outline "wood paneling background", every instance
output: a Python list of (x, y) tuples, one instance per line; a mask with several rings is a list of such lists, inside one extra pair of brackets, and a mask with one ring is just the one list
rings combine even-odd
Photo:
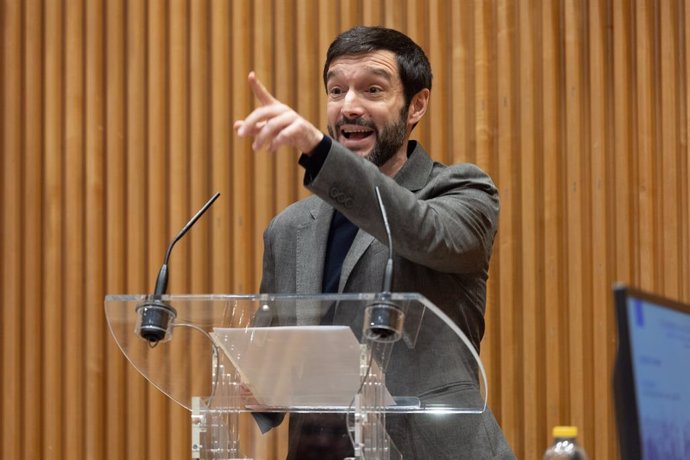
[(610, 287), (616, 279), (686, 302), (690, 301), (690, 188), (688, 184), (688, 125), (690, 62), (690, 2), (639, 0), (425, 0), (145, 0), (4, 0), (0, 7), (1, 276), (0, 449), (2, 458), (98, 459), (189, 458), (189, 416), (139, 376), (120, 354), (106, 328), (102, 304), (105, 293), (145, 293), (150, 291), (169, 239), (215, 190), (223, 194), (208, 216), (176, 247), (171, 263), (173, 293), (253, 293), (260, 279), (261, 233), (271, 216), (305, 194), (294, 151), (252, 154), (248, 141), (235, 136), (230, 126), (254, 107), (245, 76), (253, 68), (279, 98), (325, 129), (325, 98), (320, 73), (326, 48), (337, 32), (357, 24), (383, 24), (406, 32), (427, 50), (435, 75), (430, 112), (415, 133), (436, 159), (446, 162), (473, 161), (490, 173), (501, 190), (502, 212), (491, 272), (487, 332), (481, 351), (490, 376), (489, 401), (519, 459), (541, 458), (554, 424), (577, 424), (592, 459), (617, 457), (610, 384), (615, 338)]

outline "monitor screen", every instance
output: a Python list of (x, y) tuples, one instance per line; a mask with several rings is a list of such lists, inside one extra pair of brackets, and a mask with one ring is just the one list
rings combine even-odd
[(619, 346), (614, 377), (614, 394), (622, 458), (638, 458), (646, 460), (667, 459), (690, 459), (690, 306), (655, 296), (623, 286), (617, 286), (614, 290), (619, 337)]

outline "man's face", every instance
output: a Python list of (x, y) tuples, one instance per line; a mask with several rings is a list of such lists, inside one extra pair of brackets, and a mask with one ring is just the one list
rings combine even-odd
[(333, 60), (327, 72), (327, 83), (328, 103), (327, 107), (328, 129), (330, 136), (350, 150), (380, 166), (403, 149), (408, 130), (407, 121), (408, 109), (405, 105), (403, 86), (399, 76), (396, 58), (393, 52), (382, 50), (362, 55), (348, 55), (339, 57)]

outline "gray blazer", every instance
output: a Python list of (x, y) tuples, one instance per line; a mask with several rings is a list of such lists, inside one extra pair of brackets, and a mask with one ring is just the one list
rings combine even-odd
[[(334, 209), (340, 210), (359, 230), (343, 263), (339, 288), (340, 292), (377, 292), (381, 290), (383, 273), (388, 254), (386, 233), (375, 195), (375, 186), (379, 187), (389, 220), (395, 253), (393, 292), (419, 292), (444, 311), (463, 331), (477, 350), (484, 332), (484, 317), (489, 260), (498, 223), (498, 193), (490, 178), (477, 167), (469, 164), (445, 166), (432, 160), (419, 144), (413, 141), (409, 145), (407, 162), (393, 179), (384, 175), (370, 162), (357, 156), (334, 141), (318, 176), (305, 179), (305, 185), (315, 194), (290, 206), (272, 220), (264, 234), (264, 255), (261, 291), (267, 293), (320, 294), (329, 227)], [(388, 432), (406, 459), (514, 458), (491, 412), (478, 415), (419, 416), (387, 416)], [(410, 386), (407, 390), (427, 393), (444, 384), (445, 375), (456, 377), (454, 365), (460, 362), (459, 351), (443, 348), (432, 350), (437, 359), (422, 363), (399, 363), (398, 368), (387, 371), (397, 374), (395, 380)], [(417, 347), (438, 347), (439, 338), (420, 336)], [(477, 375), (470, 371), (466, 380), (476, 392)]]

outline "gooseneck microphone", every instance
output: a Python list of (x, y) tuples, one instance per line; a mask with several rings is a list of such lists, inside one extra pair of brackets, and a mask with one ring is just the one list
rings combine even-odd
[(394, 342), (400, 339), (405, 315), (401, 308), (391, 300), (392, 297), (391, 292), (393, 276), (393, 246), (390, 226), (388, 222), (387, 215), (380, 192), (379, 186), (375, 186), (375, 190), (378, 203), (382, 216), (388, 242), (389, 253), (384, 272), (382, 287), (381, 292), (376, 296), (376, 300), (371, 304), (366, 307), (364, 319), (364, 334), (367, 339), (378, 342)]
[(176, 317), (176, 311), (172, 306), (161, 300), (162, 296), (166, 293), (169, 274), (168, 265), (171, 252), (174, 246), (189, 230), (221, 194), (218, 191), (204, 205), (181, 230), (169, 245), (165, 254), (164, 260), (157, 277), (153, 294), (142, 304), (138, 306), (136, 310), (139, 315), (139, 323), (137, 327), (137, 331), (138, 335), (153, 345), (170, 336), (170, 327), (172, 322)]

